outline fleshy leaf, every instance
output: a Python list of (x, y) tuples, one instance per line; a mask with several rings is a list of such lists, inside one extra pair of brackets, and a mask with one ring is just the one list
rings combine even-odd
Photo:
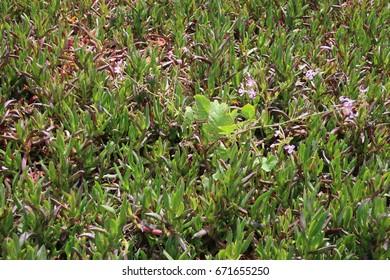
[(116, 215), (114, 208), (110, 206), (106, 205), (100, 205), (102, 208), (111, 213), (114, 215)]

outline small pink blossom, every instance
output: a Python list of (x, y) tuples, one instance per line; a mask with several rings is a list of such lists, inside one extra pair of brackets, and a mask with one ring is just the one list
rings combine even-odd
[(238, 91), (240, 95), (241, 96), (245, 94), (246, 93), (248, 94), (249, 98), (253, 99), (254, 98), (257, 96), (256, 82), (249, 76), (245, 82), (245, 84), (243, 83), (241, 83), (239, 88)]
[(313, 80), (314, 76), (316, 76), (318, 73), (312, 69), (309, 69), (306, 73), (305, 75), (310, 81)]
[(347, 118), (346, 117), (347, 122), (349, 120), (355, 119), (358, 117), (358, 113), (356, 108), (355, 105), (355, 101), (343, 96), (342, 96), (338, 99), (343, 103), (342, 108), (342, 110), (344, 114)]
[(276, 130), (274, 136), (275, 137), (279, 137), (281, 134), (282, 136), (282, 134), (280, 130)]
[(243, 84), (240, 84), (240, 87), (238, 91), (240, 94), (240, 96), (244, 95), (245, 91), (244, 86)]
[(250, 96), (248, 97), (252, 99), (255, 98), (257, 96), (257, 92), (252, 88), (250, 88), (247, 92), (247, 94)]
[(308, 66), (304, 64), (298, 66), (299, 70), (302, 70)]
[(190, 51), (185, 45), (182, 49), (184, 53), (190, 53)]
[(295, 145), (285, 145), (284, 148), (287, 152), (287, 153), (291, 154), (294, 153), (295, 149)]
[(339, 99), (340, 101), (344, 103), (345, 102), (352, 102), (352, 100), (344, 96), (340, 96)]
[(122, 74), (125, 70), (126, 66), (126, 62), (124, 60), (120, 60), (118, 61), (117, 61), (115, 66), (114, 68), (114, 72), (117, 74)]
[(250, 76), (247, 80), (247, 85), (248, 87), (252, 87), (256, 86), (256, 83)]
[(355, 108), (354, 107), (350, 107), (346, 106), (347, 107), (343, 107), (343, 111), (345, 115), (346, 115), (348, 119), (356, 119), (358, 115), (358, 114)]

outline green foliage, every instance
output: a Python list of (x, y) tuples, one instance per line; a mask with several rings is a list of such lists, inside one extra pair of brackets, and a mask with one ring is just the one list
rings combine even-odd
[(386, 1), (347, 1), (341, 4), (328, 1), (194, 1), (57, 1), (0, 1), (0, 241), (0, 259), (377, 259), (389, 259), (390, 219), (389, 203), (390, 198), (389, 39), (389, 9)]

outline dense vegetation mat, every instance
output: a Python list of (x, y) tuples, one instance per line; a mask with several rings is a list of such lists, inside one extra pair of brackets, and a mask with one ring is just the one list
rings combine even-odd
[(389, 259), (390, 219), (390, 180), (389, 53), (390, 15), (388, 1), (259, 1), (222, 0), (59, 1), (18, 0), (0, 2), (0, 241), (0, 259)]

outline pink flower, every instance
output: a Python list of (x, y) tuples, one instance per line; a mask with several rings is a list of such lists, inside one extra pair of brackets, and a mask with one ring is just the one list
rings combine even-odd
[(285, 145), (284, 148), (287, 152), (287, 153), (292, 154), (295, 150), (295, 145)]
[(344, 108), (343, 106), (343, 111), (345, 115), (346, 115), (348, 119), (356, 119), (358, 115), (358, 114), (355, 108), (353, 107), (345, 106)]
[(244, 95), (245, 91), (244, 86), (243, 84), (240, 84), (240, 87), (238, 91), (240, 94), (240, 96)]
[(190, 51), (185, 45), (182, 49), (184, 53), (190, 53)]
[(276, 130), (276, 133), (275, 131), (274, 137), (278, 137), (282, 134), (280, 130)]
[(358, 113), (355, 107), (355, 101), (350, 99), (343, 96), (342, 96), (338, 99), (343, 103), (342, 108), (342, 110), (344, 114), (347, 118), (346, 117), (347, 122), (349, 120), (355, 119), (358, 117)]
[(126, 66), (126, 62), (125, 61), (121, 59), (122, 60), (117, 61), (115, 66), (114, 68), (114, 72), (117, 74), (122, 74), (125, 70)]
[(255, 98), (257, 96), (257, 92), (252, 88), (250, 88), (247, 92), (247, 94), (250, 96), (248, 97), (252, 99)]
[(255, 80), (254, 80), (249, 76), (246, 81), (245, 84), (241, 83), (239, 88), (238, 91), (240, 95), (241, 96), (247, 93), (251, 99), (255, 98), (257, 95), (257, 91), (256, 84)]
[(309, 69), (306, 73), (305, 75), (310, 81), (313, 80), (314, 76), (316, 76), (318, 73), (312, 69)]
[(256, 83), (250, 76), (247, 80), (247, 85), (248, 87), (252, 87), (256, 86)]

